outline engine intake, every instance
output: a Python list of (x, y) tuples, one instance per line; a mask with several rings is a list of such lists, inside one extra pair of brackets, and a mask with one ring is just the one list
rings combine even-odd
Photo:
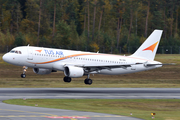
[(67, 66), (64, 68), (64, 72), (65, 76), (72, 77), (72, 78), (81, 77), (84, 75), (84, 71), (83, 68), (71, 66)]

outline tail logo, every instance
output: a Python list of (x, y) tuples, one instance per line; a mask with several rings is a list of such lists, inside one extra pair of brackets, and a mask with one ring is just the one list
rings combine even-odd
[(157, 42), (150, 46), (144, 49), (143, 51), (149, 50), (153, 52), (155, 48), (158, 43), (158, 40)]

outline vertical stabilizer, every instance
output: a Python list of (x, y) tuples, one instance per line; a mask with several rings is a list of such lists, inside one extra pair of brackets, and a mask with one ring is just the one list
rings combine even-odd
[(130, 55), (134, 57), (144, 58), (150, 60), (154, 60), (157, 50), (161, 37), (163, 30), (154, 30), (151, 34), (138, 49), (133, 55)]

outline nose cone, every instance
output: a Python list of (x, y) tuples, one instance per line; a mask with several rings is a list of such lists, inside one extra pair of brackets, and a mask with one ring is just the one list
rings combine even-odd
[(10, 61), (9, 60), (9, 57), (7, 56), (10, 56), (6, 54), (4, 55), (3, 55), (2, 59), (6, 62)]

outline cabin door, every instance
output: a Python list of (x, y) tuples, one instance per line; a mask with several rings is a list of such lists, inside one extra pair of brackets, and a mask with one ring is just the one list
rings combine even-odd
[(33, 60), (33, 52), (32, 48), (27, 47), (29, 48), (27, 48), (28, 52), (28, 58), (26, 59), (30, 60)]

